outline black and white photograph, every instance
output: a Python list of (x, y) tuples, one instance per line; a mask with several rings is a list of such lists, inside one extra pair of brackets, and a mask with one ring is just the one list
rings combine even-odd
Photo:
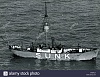
[(0, 0), (0, 70), (100, 70), (100, 0)]

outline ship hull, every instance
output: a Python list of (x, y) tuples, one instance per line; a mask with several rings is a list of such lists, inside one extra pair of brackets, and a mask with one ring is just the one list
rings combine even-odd
[(12, 51), (14, 55), (25, 58), (33, 58), (42, 59), (55, 60), (60, 60), (69, 61), (74, 60), (78, 61), (83, 60), (93, 60), (97, 57), (98, 53), (99, 50), (96, 50), (82, 53), (42, 53), (44, 52), (40, 53), (36, 52), (22, 51), (14, 50), (10, 50)]

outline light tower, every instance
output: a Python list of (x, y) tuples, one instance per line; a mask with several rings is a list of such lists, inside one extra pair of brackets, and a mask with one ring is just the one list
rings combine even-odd
[(49, 28), (48, 17), (47, 13), (47, 9), (46, 2), (45, 3), (45, 12), (43, 25), (43, 30), (45, 33), (45, 43), (47, 47), (47, 35)]

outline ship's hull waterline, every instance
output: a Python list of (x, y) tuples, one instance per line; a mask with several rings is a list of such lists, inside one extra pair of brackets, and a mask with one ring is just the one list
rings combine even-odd
[(13, 54), (20, 57), (27, 58), (33, 58), (42, 59), (55, 60), (60, 60), (61, 62), (61, 60), (65, 61), (69, 61), (74, 60), (79, 61), (84, 60), (82, 61), (87, 60), (93, 60), (97, 57), (98, 53), (99, 50), (96, 50), (82, 53), (42, 53), (34, 52), (24, 51), (12, 50)]

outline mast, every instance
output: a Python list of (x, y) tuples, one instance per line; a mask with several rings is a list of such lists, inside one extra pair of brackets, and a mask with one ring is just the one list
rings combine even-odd
[(45, 1), (45, 17), (48, 17), (47, 12), (47, 6)]
[(47, 8), (46, 2), (47, 3), (46, 1), (45, 4), (45, 12), (43, 25), (43, 30), (45, 33), (45, 43), (47, 47), (47, 35), (49, 28), (48, 21)]

